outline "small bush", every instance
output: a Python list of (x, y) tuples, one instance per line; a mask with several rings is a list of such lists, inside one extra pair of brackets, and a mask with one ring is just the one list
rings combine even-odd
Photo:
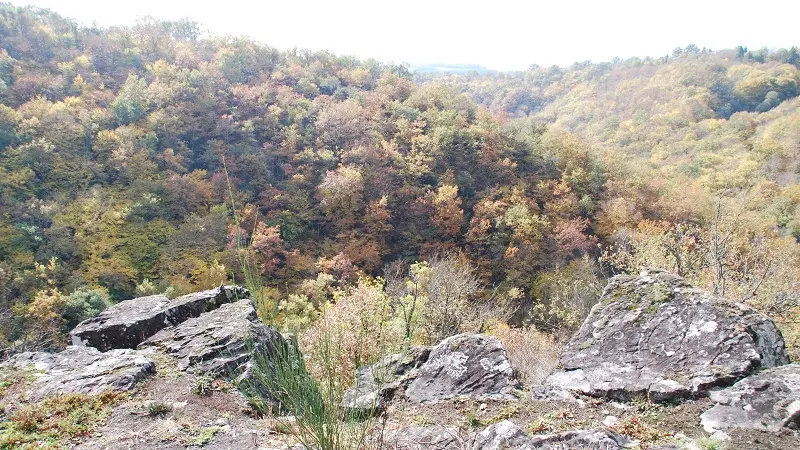
[(541, 274), (536, 278), (532, 294), (536, 300), (530, 312), (530, 320), (538, 329), (556, 333), (562, 336), (569, 336), (580, 327), (594, 305), (598, 302), (602, 292), (603, 286), (602, 278), (599, 274), (597, 264), (587, 258), (573, 260), (565, 267)]
[(213, 385), (214, 380), (211, 376), (203, 375), (198, 377), (193, 389), (193, 393), (200, 396), (205, 396), (210, 395)]
[(117, 403), (125, 394), (109, 392), (97, 395), (67, 394), (50, 397), (40, 402), (19, 407), (11, 416), (4, 429), (0, 430), (0, 448), (24, 448), (30, 445), (36, 448), (47, 447), (60, 447), (59, 442), (86, 435), (98, 426), (103, 424), (109, 413), (109, 407)]
[(504, 324), (496, 324), (487, 332), (500, 339), (506, 349), (508, 358), (521, 381), (528, 385), (540, 384), (544, 379), (556, 366), (561, 347), (552, 335), (538, 331), (534, 327), (522, 328), (511, 328)]
[[(333, 376), (332, 382), (344, 388), (351, 384), (356, 369), (376, 361), (388, 351), (395, 349), (404, 343), (402, 327), (400, 323), (395, 321), (389, 299), (384, 292), (382, 281), (362, 278), (355, 287), (337, 290), (334, 295), (336, 302), (325, 305), (320, 318), (300, 336), (300, 346), (307, 359), (308, 369), (312, 375), (321, 380), (328, 376)], [(322, 347), (319, 342), (327, 342)]]
[(697, 439), (697, 445), (703, 450), (718, 450), (723, 447), (721, 441), (715, 438), (708, 436), (704, 436), (706, 437), (701, 437)]
[(85, 286), (74, 291), (67, 297), (63, 307), (63, 311), (62, 315), (66, 322), (66, 329), (72, 329), (82, 321), (95, 316), (112, 304), (108, 292), (103, 289), (92, 289)]
[(151, 401), (148, 405), (148, 414), (153, 417), (167, 414), (173, 409), (168, 403), (162, 402)]

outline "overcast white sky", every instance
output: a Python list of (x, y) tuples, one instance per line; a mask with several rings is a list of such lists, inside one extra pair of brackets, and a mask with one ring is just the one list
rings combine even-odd
[(278, 48), (328, 49), (335, 53), (377, 58), (386, 61), (412, 63), (476, 63), (498, 70), (522, 70), (534, 63), (544, 66), (553, 64), (568, 65), (576, 61), (606, 61), (616, 56), (663, 56), (676, 47), (691, 44), (716, 49), (745, 45), (751, 49), (800, 45), (798, 26), (800, 0), (757, 1), (721, 0), (665, 0), (523, 1), (495, 0), (478, 2), (442, 0), (365, 1), (361, 0), (269, 0), (253, 1), (231, 0), (10, 0), (17, 5), (31, 4), (49, 8), (85, 24), (112, 25), (129, 25), (145, 15), (171, 20), (187, 18), (198, 22), (217, 35), (247, 35)]

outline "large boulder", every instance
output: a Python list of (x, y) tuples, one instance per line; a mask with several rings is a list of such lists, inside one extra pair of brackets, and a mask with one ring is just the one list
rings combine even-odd
[(92, 346), (102, 351), (125, 348), (135, 349), (139, 344), (165, 327), (173, 326), (217, 308), (223, 304), (243, 298), (247, 298), (249, 294), (246, 289), (236, 286), (222, 286), (217, 288), (183, 296), (170, 300), (162, 295), (147, 296), (121, 302), (108, 308), (95, 317), (79, 324), (70, 334), (73, 345)]
[(430, 403), (460, 397), (495, 399), (514, 399), (513, 392), (519, 385), (502, 344), (497, 338), (485, 335), (468, 333), (450, 337), (444, 340), (432, 349), (428, 358), (420, 367), (415, 377), (407, 387), (405, 394), (409, 401), (416, 403)]
[(344, 395), (343, 406), (355, 413), (366, 414), (382, 410), (388, 401), (394, 397), (396, 392), (401, 392), (412, 403), (433, 403), (454, 398), (499, 399), (516, 399), (512, 392), (519, 386), (503, 346), (497, 338), (485, 335), (468, 333), (449, 337), (434, 347), (415, 347), (405, 352), (386, 356), (377, 363), (360, 369), (357, 373), (354, 385)]
[(758, 369), (780, 366), (789, 362), (781, 333), (769, 318), (744, 305), (730, 302), (693, 287), (681, 278), (662, 271), (646, 271), (637, 276), (616, 276), (608, 283), (599, 304), (595, 306), (579, 330), (568, 343), (560, 358), (560, 369), (549, 376), (544, 383), (592, 395), (627, 401), (638, 395), (647, 395), (655, 402), (704, 395), (713, 387), (729, 385)]
[(710, 433), (735, 428), (754, 429), (770, 431), (777, 431), (785, 428), (800, 429), (800, 362), (763, 371), (741, 380), (732, 386), (721, 390), (710, 392), (710, 398), (718, 403), (701, 415), (702, 426)]
[(599, 429), (595, 430), (575, 430), (554, 434), (530, 436), (509, 420), (506, 420), (489, 426), (481, 432), (476, 435), (470, 450), (498, 450), (513, 449), (522, 450), (545, 449), (552, 450), (571, 449), (594, 450), (615, 450), (632, 447), (633, 442), (624, 437), (606, 430)]
[(511, 449), (528, 450), (534, 448), (531, 437), (520, 428), (512, 422), (507, 420), (491, 425), (475, 435), (470, 450), (496, 450)]
[(245, 370), (253, 353), (263, 350), (274, 349), (276, 345), (285, 345), (283, 338), (276, 330), (261, 323), (257, 317), (255, 308), (251, 300), (244, 299), (237, 302), (225, 304), (218, 308), (175, 326), (163, 329), (140, 344), (139, 348), (143, 350), (156, 350), (176, 358), (180, 369), (195, 374), (232, 375)]
[(342, 406), (354, 413), (360, 415), (367, 415), (384, 410), (387, 403), (398, 389), (407, 387), (417, 370), (429, 358), (431, 347), (415, 347), (405, 352), (388, 355), (373, 365), (363, 367), (357, 371), (354, 385), (346, 391), (343, 397)]
[(98, 394), (108, 390), (125, 391), (132, 389), (137, 383), (155, 372), (154, 362), (133, 349), (114, 350), (103, 353), (94, 348), (78, 346), (70, 346), (60, 353), (28, 352), (15, 355), (0, 366), (1, 371), (26, 371), (32, 379), (27, 391), (30, 400), (38, 400), (47, 396), (62, 393)]

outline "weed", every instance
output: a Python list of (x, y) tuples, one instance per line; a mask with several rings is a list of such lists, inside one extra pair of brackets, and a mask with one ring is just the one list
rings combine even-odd
[(722, 447), (722, 442), (714, 437), (709, 436), (705, 436), (697, 439), (696, 444), (703, 450), (720, 450)]
[(192, 391), (195, 395), (204, 396), (210, 395), (212, 390), (212, 386), (214, 379), (207, 375), (200, 375), (197, 379), (194, 387)]
[(550, 412), (536, 419), (526, 427), (529, 434), (538, 434), (582, 428), (588, 425), (587, 421), (578, 419), (568, 410)]
[(668, 438), (672, 436), (672, 433), (663, 431), (650, 427), (637, 417), (629, 417), (619, 424), (609, 428), (620, 434), (625, 435), (639, 441), (644, 445), (651, 444)]
[(631, 402), (636, 409), (639, 414), (651, 418), (656, 418), (661, 413), (663, 409), (662, 405), (653, 401), (646, 396), (642, 395), (635, 395), (631, 400)]
[(428, 426), (433, 424), (433, 422), (428, 416), (423, 414), (424, 415), (415, 415), (412, 419), (412, 423), (418, 426), (423, 427)]
[(519, 411), (519, 406), (512, 404), (503, 407), (500, 412), (496, 415), (486, 420), (485, 422), (487, 425), (501, 422), (509, 419), (515, 416)]
[(182, 439), (182, 442), (187, 445), (198, 446), (203, 446), (212, 440), (222, 429), (222, 427), (216, 426), (210, 426), (206, 427), (188, 427), (187, 431), (188, 435), (188, 439)]
[(38, 448), (45, 447), (61, 447), (60, 442), (89, 434), (94, 428), (103, 424), (109, 412), (109, 407), (119, 402), (126, 395), (114, 392), (109, 392), (98, 395), (64, 394), (46, 398), (40, 402), (21, 406), (11, 415), (10, 421), (4, 423), (0, 433), (0, 448), (17, 448), (31, 446)]
[(477, 415), (474, 411), (470, 411), (467, 415), (466, 421), (468, 426), (472, 428), (476, 428), (480, 427), (484, 425), (484, 423)]
[(18, 370), (15, 370), (11, 372), (0, 375), (0, 399), (6, 397), (11, 389), (16, 385), (24, 385), (35, 380), (36, 378), (35, 374), (39, 371), (31, 366), (30, 368)]
[(16, 381), (16, 379), (10, 378), (3, 378), (1, 379), (0, 380), (0, 398), (1, 398), (6, 396), (8, 392), (8, 388), (13, 385)]
[(152, 401), (148, 403), (148, 414), (153, 417), (158, 416), (164, 415), (170, 412), (172, 408), (169, 404), (162, 402)]

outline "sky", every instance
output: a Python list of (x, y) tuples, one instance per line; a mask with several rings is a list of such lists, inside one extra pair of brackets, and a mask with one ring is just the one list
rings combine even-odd
[(800, 46), (800, 36), (797, 32), (797, 19), (800, 15), (800, 1), (678, 0), (612, 0), (488, 1), (414, 0), (390, 1), (370, 0), (284, 0), (280, 1), (204, 0), (10, 0), (21, 7), (30, 4), (51, 9), (87, 25), (94, 23), (100, 26), (131, 25), (145, 15), (166, 20), (186, 18), (197, 22), (215, 35), (249, 36), (279, 49), (300, 48), (331, 51), (337, 54), (379, 59), (385, 62), (416, 64), (441, 64), (474, 63), (495, 70), (523, 70), (533, 64), (543, 66), (572, 64), (577, 61), (608, 61), (615, 57), (662, 56), (671, 53), (674, 48), (693, 44), (715, 50), (743, 45), (752, 49)]

